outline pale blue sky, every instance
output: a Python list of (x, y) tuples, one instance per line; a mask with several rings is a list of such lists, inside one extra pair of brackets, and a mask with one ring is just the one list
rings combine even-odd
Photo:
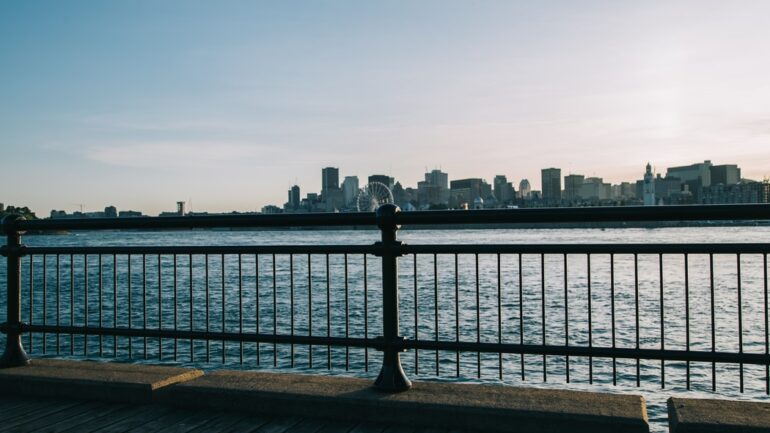
[(409, 187), (422, 178), (425, 168), (440, 167), (453, 178), (505, 175), (516, 182), (526, 177), (539, 189), (540, 168), (556, 166), (567, 172), (601, 176), (612, 182), (639, 179), (648, 160), (658, 168), (704, 161), (740, 164), (745, 177), (760, 179), (770, 173), (770, 1), (539, 1), (208, 1), (4, 1), (0, 2), (0, 165), (3, 175), (0, 203), (28, 205), (44, 216), (53, 208), (73, 211), (81, 204), (94, 211), (108, 205), (154, 213), (174, 208), (174, 201), (192, 199), (195, 210), (254, 210), (268, 203), (283, 204), (289, 186), (297, 182), (304, 193), (320, 190), (320, 169), (325, 166), (338, 166), (342, 176), (389, 173)]

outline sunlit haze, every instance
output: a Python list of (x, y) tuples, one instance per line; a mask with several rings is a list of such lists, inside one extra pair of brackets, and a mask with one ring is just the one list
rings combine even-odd
[(174, 209), (176, 200), (190, 201), (196, 211), (246, 211), (286, 202), (286, 190), (296, 183), (305, 193), (321, 191), (321, 167), (339, 167), (340, 176), (388, 174), (406, 186), (415, 186), (427, 170), (441, 168), (452, 179), (505, 175), (516, 184), (525, 177), (539, 190), (541, 168), (554, 167), (615, 182), (640, 180), (648, 161), (661, 173), (668, 167), (711, 160), (716, 164), (738, 164), (745, 178), (760, 180), (770, 174), (770, 1), (551, 1), (535, 2), (513, 1), (208, 1), (174, 1), (0, 1), (0, 165), (3, 174), (0, 203), (28, 206), (44, 217), (51, 209), (98, 210), (108, 205), (151, 213)]

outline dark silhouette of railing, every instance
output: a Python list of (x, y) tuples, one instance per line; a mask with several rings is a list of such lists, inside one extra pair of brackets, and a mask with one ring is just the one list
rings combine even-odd
[[(637, 386), (641, 381), (642, 361), (660, 361), (660, 383), (665, 387), (667, 363), (683, 362), (689, 389), (692, 363), (710, 364), (713, 390), (717, 385), (717, 366), (737, 364), (741, 392), (744, 386), (744, 364), (763, 366), (765, 389), (770, 393), (770, 341), (768, 327), (768, 244), (764, 239), (754, 243), (580, 244), (470, 244), (406, 245), (395, 236), (401, 226), (443, 226), (491, 224), (770, 220), (770, 205), (681, 206), (402, 212), (394, 205), (384, 205), (375, 213), (41, 220), (29, 221), (14, 215), (1, 221), (8, 240), (1, 253), (7, 257), (7, 321), (0, 328), (8, 336), (0, 367), (21, 366), (29, 362), (21, 336), (42, 335), (42, 350), (89, 354), (89, 343), (98, 341), (98, 355), (134, 357), (136, 351), (161, 358), (171, 349), (175, 361), (181, 354), (179, 344), (188, 346), (190, 363), (200, 355), (211, 361), (211, 342), (221, 342), (221, 359), (225, 362), (229, 343), (237, 345), (236, 354), (243, 363), (245, 343), (256, 343), (252, 356), (270, 355), (277, 366), (278, 345), (289, 345), (291, 367), (296, 363), (295, 346), (307, 346), (308, 365), (313, 368), (315, 348), (325, 348), (327, 369), (332, 367), (333, 347), (345, 348), (345, 364), (348, 369), (351, 347), (364, 349), (363, 369), (369, 370), (369, 348), (384, 353), (376, 387), (393, 392), (410, 388), (410, 382), (402, 367), (400, 352), (414, 350), (413, 371), (419, 375), (421, 360), (440, 376), (454, 360), (456, 376), (461, 376), (463, 352), (475, 354), (476, 377), (494, 363), (500, 379), (518, 364), (524, 380), (532, 356), (541, 357), (543, 381), (548, 379), (550, 360), (570, 382), (571, 358), (587, 359), (587, 379), (593, 383), (599, 359), (612, 369), (612, 383), (618, 382), (618, 360), (634, 361)], [(25, 231), (86, 230), (152, 230), (266, 227), (338, 227), (379, 228), (381, 240), (370, 245), (153, 246), (79, 246), (27, 247), (20, 242)], [(731, 304), (718, 297), (719, 276), (715, 277), (715, 255), (735, 255), (737, 303)], [(757, 256), (762, 270), (755, 270), (752, 279), (761, 279), (763, 296), (746, 299), (741, 281), (744, 256)], [(683, 277), (674, 301), (685, 300), (682, 306), (663, 305), (673, 296), (666, 282), (664, 257), (674, 256)], [(692, 289), (691, 256), (704, 256), (697, 278), (705, 278), (706, 290)], [(370, 270), (366, 255), (379, 257), (378, 286), (369, 288)], [(640, 285), (640, 267), (656, 270), (654, 289)], [(359, 265), (362, 288), (350, 289), (349, 265)], [(609, 279), (601, 284), (591, 280), (597, 268), (608, 271)], [(580, 269), (580, 283), (571, 285), (569, 264)], [(626, 271), (625, 289), (616, 286), (620, 266)], [(527, 284), (526, 265), (541, 279)], [(381, 297), (379, 308), (370, 309), (370, 294)], [(717, 348), (731, 341), (736, 336), (737, 351)], [(320, 256), (322, 273), (313, 273), (314, 256)], [(380, 336), (371, 337), (370, 322), (382, 327)], [(545, 274), (555, 274), (564, 287), (555, 287)], [(299, 268), (303, 269), (303, 291), (295, 277)], [(411, 338), (403, 337), (400, 320), (410, 329)], [(344, 298), (331, 290), (332, 285), (344, 287)], [(244, 283), (254, 280), (254, 292), (245, 292)], [(458, 269), (467, 262), (474, 271), (463, 274)], [(355, 322), (363, 328), (362, 335), (350, 331)], [(336, 268), (344, 269), (343, 277), (330, 278)], [(28, 282), (27, 299), (22, 298), (24, 276)], [(669, 334), (684, 333), (684, 338), (672, 342)], [(289, 283), (285, 290), (279, 288), (279, 275)], [(27, 323), (22, 320), (24, 302), (28, 307)], [(515, 275), (508, 285), (500, 273)], [(403, 314), (405, 294), (412, 303)], [(506, 357), (508, 353), (520, 357), (517, 363)], [(279, 265), (276, 256), (287, 256), (286, 262)], [(478, 265), (489, 255), (492, 264)], [(142, 343), (141, 350), (133, 346), (138, 337)], [(148, 339), (159, 342), (148, 350)], [(105, 336), (114, 344), (105, 349)], [(399, 272), (399, 263), (411, 264)], [(119, 337), (128, 345), (119, 348)], [(330, 256), (341, 256), (337, 263)]]

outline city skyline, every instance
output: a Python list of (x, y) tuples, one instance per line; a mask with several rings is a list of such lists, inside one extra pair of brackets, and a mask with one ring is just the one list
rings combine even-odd
[(600, 176), (613, 183), (637, 178), (647, 160), (660, 169), (709, 159), (741, 165), (744, 177), (760, 180), (770, 174), (770, 59), (760, 54), (770, 45), (769, 2), (571, 2), (535, 3), (492, 1), (479, 4), (440, 1), (371, 3), (344, 1), (326, 4), (229, 1), (225, 6), (203, 2), (65, 2), (0, 2), (0, 144), (5, 182), (0, 201), (40, 209), (99, 209), (107, 204), (154, 213), (172, 210), (176, 200), (192, 201), (193, 208), (214, 211), (251, 210), (286, 201), (286, 191), (295, 183), (320, 192), (317, 167), (340, 167), (341, 175), (381, 173), (415, 186), (425, 169), (440, 168), (454, 179), (507, 175), (509, 179), (529, 179), (533, 189), (540, 190), (540, 168), (560, 167), (562, 175)]

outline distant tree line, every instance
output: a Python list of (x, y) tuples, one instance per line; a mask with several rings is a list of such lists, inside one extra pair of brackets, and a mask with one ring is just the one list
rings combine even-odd
[(30, 210), (27, 206), (19, 207), (9, 205), (0, 211), (0, 219), (8, 215), (15, 214), (22, 215), (25, 219), (31, 220), (38, 219), (34, 212)]

